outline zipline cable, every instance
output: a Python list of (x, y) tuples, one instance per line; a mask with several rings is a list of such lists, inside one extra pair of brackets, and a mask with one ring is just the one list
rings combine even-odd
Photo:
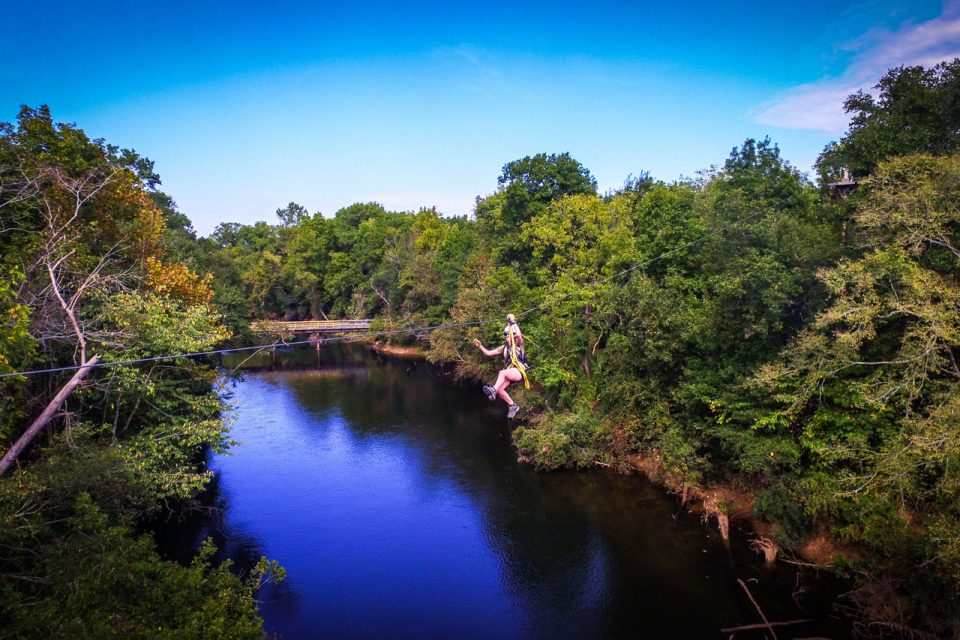
[[(487, 320), (426, 326), (414, 326), (396, 330), (353, 333), (316, 340), (306, 340), (268, 343), (254, 346), (230, 348), (121, 360), (97, 362), (93, 364), (68, 366), (0, 374), (0, 379), (11, 377), (75, 371), (84, 368), (98, 368), (194, 357), (312, 344), (322, 344), (367, 337), (425, 333), (440, 329), (473, 327), (502, 322), (500, 318)], [(598, 285), (647, 266), (672, 255), (682, 250), (698, 244), (728, 229), (762, 215), (762, 212), (757, 212), (649, 259), (582, 287), (586, 288)], [(580, 292), (574, 292), (552, 299), (517, 314), (517, 318), (525, 317), (569, 298)]]
[(133, 359), (98, 362), (92, 364), (74, 365), (52, 368), (0, 374), (0, 379), (17, 376), (25, 376), (72, 371), (84, 368), (96, 368), (152, 362), (174, 359), (250, 351), (272, 348), (279, 348), (309, 344), (327, 343), (366, 337), (385, 336), (432, 331), (441, 328), (457, 328), (483, 325), (501, 321), (499, 319), (462, 323), (453, 323), (423, 327), (417, 326), (394, 330), (385, 330), (351, 333), (345, 335), (322, 338), (316, 340), (284, 341), (244, 347), (228, 348), (148, 357)]

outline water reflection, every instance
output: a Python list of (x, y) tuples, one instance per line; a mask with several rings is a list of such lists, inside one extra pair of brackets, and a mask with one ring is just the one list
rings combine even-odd
[[(371, 358), (356, 348), (324, 348), (317, 369), (254, 372), (234, 390), (238, 410), (232, 436), (245, 444), (210, 461), (217, 474), (213, 500), (220, 506), (221, 519), (199, 518), (191, 541), (213, 534), (226, 553), (244, 566), (263, 553), (282, 562), (289, 581), (261, 593), (267, 629), (290, 638), (475, 637), (664, 637), (718, 637), (719, 628), (757, 620), (737, 589), (734, 572), (742, 570), (710, 531), (676, 509), (676, 503), (639, 479), (610, 474), (536, 473), (516, 462), (502, 408), (493, 406), (476, 390), (457, 387), (433, 367)], [(799, 616), (788, 595), (758, 592), (784, 618)], [(297, 363), (317, 355), (306, 349), (291, 358)]]

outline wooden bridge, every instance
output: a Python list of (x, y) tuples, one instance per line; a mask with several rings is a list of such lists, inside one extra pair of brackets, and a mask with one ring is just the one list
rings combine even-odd
[(370, 331), (372, 320), (368, 319), (351, 320), (295, 321), (286, 322), (282, 321), (260, 321), (251, 323), (250, 328), (253, 333), (281, 335), (285, 334), (325, 334)]

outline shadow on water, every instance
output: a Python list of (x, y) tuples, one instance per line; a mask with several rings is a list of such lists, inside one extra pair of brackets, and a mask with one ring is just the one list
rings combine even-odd
[(162, 517), (152, 522), (150, 529), (155, 534), (158, 550), (164, 557), (186, 565), (194, 559), (202, 543), (209, 539), (215, 546), (217, 550), (213, 558), (215, 565), (229, 559), (238, 573), (245, 575), (255, 566), (263, 554), (261, 542), (239, 530), (232, 530), (227, 520), (229, 502), (221, 493), (221, 475), (215, 474), (211, 479), (206, 489), (193, 500), (180, 505), (176, 511), (165, 512)]
[(846, 637), (847, 629), (829, 618), (829, 598), (813, 589), (802, 610), (792, 596), (804, 590), (794, 571), (763, 572), (743, 539), (729, 549), (695, 516), (677, 511), (676, 501), (640, 478), (600, 472), (539, 474), (516, 462), (502, 403), (491, 404), (475, 389), (455, 385), (435, 367), (371, 356), (360, 347), (344, 346), (316, 352), (306, 349), (264, 357), (281, 369), (251, 373), (234, 391), (238, 406), (233, 437), (245, 442), (229, 455), (210, 458), (217, 477), (204, 501), (217, 509), (187, 518), (163, 544), (187, 555), (208, 535), (243, 570), (263, 554), (279, 560), (289, 572), (286, 584), (264, 588), (261, 608), (267, 629), (290, 638), (334, 637), (719, 638), (719, 628), (759, 622), (759, 617), (736, 583), (736, 578), (753, 579), (751, 589), (770, 619), (816, 618), (816, 623), (792, 628), (800, 636)]

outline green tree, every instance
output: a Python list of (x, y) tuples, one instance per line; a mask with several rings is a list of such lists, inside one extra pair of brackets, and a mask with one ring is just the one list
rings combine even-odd
[[(816, 190), (803, 176), (781, 158), (777, 147), (768, 140), (748, 140), (733, 152), (722, 167), (697, 186), (694, 204), (695, 218), (689, 217), (681, 201), (660, 210), (681, 224), (678, 231), (663, 231), (684, 238), (712, 228), (716, 231), (695, 237), (696, 248), (683, 247), (668, 259), (668, 265), (651, 265), (652, 291), (639, 294), (637, 301), (651, 305), (632, 315), (652, 315), (654, 319), (630, 320), (631, 332), (650, 331), (658, 338), (632, 354), (656, 383), (650, 390), (633, 388), (628, 396), (650, 403), (651, 423), (665, 430), (651, 441), (660, 446), (666, 460), (689, 477), (690, 473), (724, 476), (735, 470), (750, 475), (774, 475), (796, 463), (798, 452), (790, 438), (751, 431), (748, 413), (757, 401), (741, 384), (764, 362), (777, 353), (786, 339), (801, 329), (804, 316), (821, 301), (813, 274), (817, 266), (835, 259), (840, 236), (830, 222), (820, 219)], [(664, 194), (654, 188), (645, 197), (651, 204), (663, 202)], [(663, 353), (643, 353), (651, 347), (663, 349)]]
[[(960, 513), (956, 510), (958, 481), (954, 470), (960, 451), (955, 433), (960, 381), (957, 352), (960, 347), (960, 291), (956, 279), (960, 268), (960, 163), (957, 159), (914, 155), (886, 160), (864, 184), (864, 193), (853, 220), (860, 231), (863, 254), (818, 273), (831, 295), (831, 304), (786, 347), (779, 361), (763, 367), (753, 383), (773, 395), (780, 407), (758, 419), (756, 428), (794, 434), (820, 474), (798, 483), (798, 495), (811, 514), (829, 518), (839, 536), (866, 545), (888, 559), (887, 568), (921, 589), (917, 566), (927, 566), (923, 579), (936, 579), (937, 572), (951, 576), (954, 591), (960, 583)], [(939, 608), (938, 618), (947, 619), (944, 610), (956, 609), (956, 600), (948, 597), (923, 608)]]
[(283, 227), (294, 227), (300, 224), (305, 220), (310, 217), (308, 210), (304, 207), (294, 202), (290, 202), (287, 206), (276, 211), (276, 215)]
[(505, 224), (518, 226), (535, 214), (538, 209), (552, 201), (565, 196), (582, 194), (589, 195), (596, 195), (597, 185), (589, 171), (567, 153), (549, 155), (541, 153), (508, 163), (504, 167), (498, 183), (505, 195), (502, 214)]
[[(149, 541), (135, 532), (139, 522), (166, 500), (192, 496), (208, 481), (200, 453), (206, 446), (221, 449), (227, 444), (222, 402), (214, 387), (215, 370), (201, 363), (185, 360), (93, 371), (62, 408), (46, 437), (38, 439), (0, 484), (0, 615), (4, 620), (1, 637), (261, 637), (262, 629), (253, 597), (257, 581), (243, 583), (224, 567), (210, 567), (207, 551), (191, 569), (158, 558)], [(84, 362), (94, 353), (113, 360), (209, 349), (228, 336), (211, 306), (208, 280), (164, 253), (190, 241), (189, 221), (175, 217), (174, 203), (154, 192), (159, 181), (149, 161), (87, 136), (75, 126), (54, 123), (48, 109), (22, 109), (17, 124), (0, 124), (0, 324), (0, 369), (61, 366)], [(66, 378), (57, 374), (5, 380), (0, 388), (3, 405), (16, 402), (19, 409), (5, 412), (0, 422), (4, 442), (20, 433)], [(276, 568), (263, 564), (258, 575), (265, 576)], [(179, 236), (169, 245), (171, 231)]]
[(960, 148), (960, 58), (928, 68), (917, 66), (902, 66), (888, 71), (874, 88), (879, 92), (876, 97), (862, 90), (848, 97), (844, 105), (847, 112), (852, 114), (848, 132), (841, 140), (826, 147), (816, 164), (823, 183), (840, 178), (842, 168), (848, 168), (855, 177), (864, 177), (872, 173), (884, 159), (894, 156), (918, 153), (949, 156)]
[(294, 228), (287, 243), (287, 259), (284, 265), (284, 280), (288, 282), (297, 305), (297, 316), (315, 318), (324, 317), (329, 306), (324, 290), (330, 250), (334, 245), (334, 232), (332, 223), (318, 214), (301, 219)]
[(334, 219), (334, 250), (330, 252), (330, 261), (325, 282), (325, 293), (332, 304), (334, 314), (355, 317), (368, 317), (379, 310), (385, 311), (388, 316), (395, 314), (402, 301), (400, 290), (401, 253), (405, 244), (411, 217), (397, 212), (388, 212), (377, 204), (356, 204), (336, 212)]
[(557, 382), (555, 392), (565, 391), (568, 396), (576, 388), (571, 385), (576, 370), (581, 368), (588, 377), (591, 371), (591, 358), (617, 318), (615, 310), (598, 302), (609, 298), (612, 288), (622, 285), (611, 277), (638, 262), (639, 257), (632, 232), (628, 199), (619, 198), (606, 202), (596, 196), (576, 195), (555, 200), (541, 213), (524, 225), (522, 238), (532, 249), (539, 282), (551, 283), (537, 290), (550, 310), (543, 321), (552, 336), (540, 367), (552, 374), (545, 379)]
[(498, 180), (498, 193), (485, 201), (478, 202), (476, 216), (486, 236), (491, 242), (495, 257), (499, 263), (522, 269), (530, 259), (530, 250), (524, 244), (520, 235), (522, 225), (539, 213), (553, 200), (570, 195), (596, 195), (596, 181), (588, 170), (567, 153), (557, 154), (541, 154), (506, 163)]
[[(29, 332), (30, 324), (30, 308), (19, 302), (16, 296), (17, 288), (23, 280), (23, 274), (13, 267), (6, 267), (0, 274), (0, 374), (7, 374), (26, 369), (29, 365), (35, 352), (36, 344)], [(28, 404), (24, 399), (25, 380), (17, 377), (0, 378), (0, 442), (5, 443), (14, 435), (15, 427), (25, 421)]]

